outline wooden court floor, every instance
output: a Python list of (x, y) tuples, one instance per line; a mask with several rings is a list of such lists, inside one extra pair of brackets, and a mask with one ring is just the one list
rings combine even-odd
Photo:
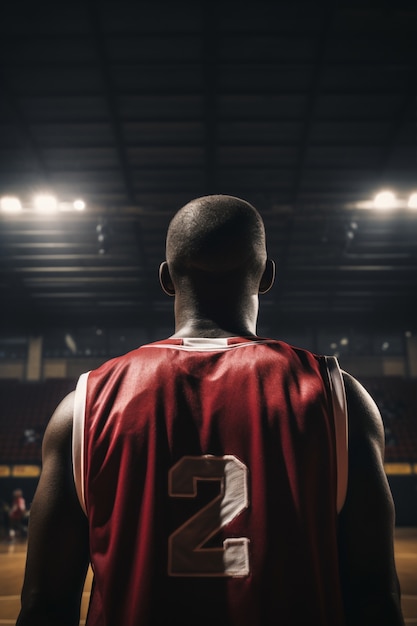
[[(9, 543), (4, 539), (0, 544), (0, 626), (7, 625), (14, 625), (19, 608), (20, 592), (23, 576), (26, 552), (26, 543), (22, 542)], [(396, 529), (395, 544), (395, 552), (397, 567), (401, 585), (402, 595), (402, 604), (406, 625), (417, 625), (417, 527), (400, 527)], [(80, 625), (85, 624), (85, 619), (91, 582), (91, 572), (89, 569), (83, 596)]]

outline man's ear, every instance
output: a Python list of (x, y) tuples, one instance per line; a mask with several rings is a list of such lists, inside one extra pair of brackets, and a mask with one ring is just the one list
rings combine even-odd
[(266, 265), (260, 282), (259, 289), (259, 294), (264, 294), (268, 292), (274, 284), (276, 271), (275, 262), (271, 259), (267, 258)]
[(175, 296), (175, 290), (171, 276), (168, 267), (166, 260), (160, 264), (159, 271), (159, 280), (162, 288), (165, 293), (169, 296)]

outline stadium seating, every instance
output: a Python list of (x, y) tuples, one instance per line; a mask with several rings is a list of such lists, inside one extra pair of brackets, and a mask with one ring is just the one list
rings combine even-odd
[[(47, 423), (55, 408), (63, 397), (74, 388), (76, 380), (71, 379), (50, 379), (40, 382), (23, 382), (15, 380), (0, 380), (0, 464), (41, 463), (41, 441)], [(374, 398), (380, 410), (383, 419), (386, 435), (386, 462), (417, 462), (417, 390), (415, 381), (409, 379), (393, 378), (368, 378), (360, 380)]]
[(45, 428), (55, 408), (67, 393), (74, 389), (75, 381), (67, 379), (51, 379), (41, 382), (22, 382), (15, 380), (0, 380), (0, 464), (11, 464), (28, 463), (41, 464), (41, 442)]

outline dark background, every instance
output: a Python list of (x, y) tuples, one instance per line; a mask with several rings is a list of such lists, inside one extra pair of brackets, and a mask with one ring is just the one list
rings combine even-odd
[[(330, 320), (365, 326), (416, 327), (417, 314), (417, 211), (405, 208), (409, 194), (416, 191), (416, 34), (415, 3), (395, 2), (163, 2), (78, 2), (2, 3), (0, 22), (0, 195), (19, 195), (25, 208), (20, 215), (0, 215), (0, 289), (2, 329), (43, 331), (57, 325), (137, 325), (151, 333), (171, 325), (173, 304), (159, 289), (156, 270), (164, 255), (164, 236), (170, 217), (189, 199), (212, 192), (238, 195), (255, 204), (265, 219), (269, 235), (269, 251), (278, 264), (278, 286), (263, 299), (262, 324), (268, 330)], [(48, 189), (64, 204), (83, 197), (88, 207), (80, 214), (61, 204), (57, 214), (39, 215), (33, 208), (33, 194)], [(377, 191), (391, 188), (400, 199), (397, 210), (375, 211), (368, 207)], [(98, 225), (106, 241), (98, 242)]]

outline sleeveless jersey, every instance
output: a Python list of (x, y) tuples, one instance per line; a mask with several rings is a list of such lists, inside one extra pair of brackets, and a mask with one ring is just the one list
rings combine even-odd
[(344, 623), (338, 564), (337, 533), (338, 512), (344, 501), (347, 477), (347, 422), (343, 383), (337, 361), (271, 339), (235, 337), (226, 339), (168, 339), (145, 345), (81, 376), (76, 389), (73, 436), (73, 467), (78, 496), (88, 518), (93, 585), (86, 624), (90, 626), (336, 626)]

